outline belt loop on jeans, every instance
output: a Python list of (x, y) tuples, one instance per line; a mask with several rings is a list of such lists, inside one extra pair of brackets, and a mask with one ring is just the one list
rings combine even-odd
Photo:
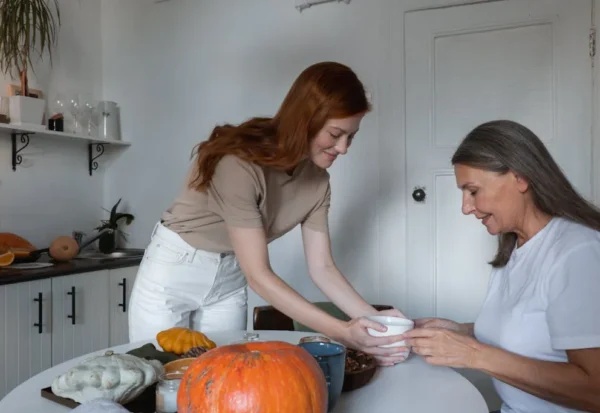
[(195, 256), (197, 252), (196, 248), (193, 252), (191, 252), (189, 251), (185, 253), (187, 256), (186, 262), (187, 261), (189, 263), (193, 263)]
[(158, 229), (161, 224), (160, 220), (159, 222), (156, 223), (150, 237), (150, 239), (154, 239), (153, 238), (156, 233)]

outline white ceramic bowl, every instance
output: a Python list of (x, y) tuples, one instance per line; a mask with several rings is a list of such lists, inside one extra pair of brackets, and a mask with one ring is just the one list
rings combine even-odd
[[(414, 321), (407, 319), (398, 317), (386, 316), (366, 316), (367, 319), (377, 322), (387, 327), (387, 332), (382, 332), (369, 328), (368, 329), (369, 334), (376, 337), (399, 335), (414, 328)], [(381, 346), (383, 347), (398, 347), (405, 346), (405, 341), (403, 340), (389, 344)], [(405, 356), (407, 356), (409, 352), (405, 352)]]

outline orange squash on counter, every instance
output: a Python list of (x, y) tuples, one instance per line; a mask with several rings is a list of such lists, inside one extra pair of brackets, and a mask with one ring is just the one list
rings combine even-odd
[(164, 351), (173, 353), (179, 355), (181, 355), (187, 352), (191, 349), (199, 346), (209, 350), (215, 348), (216, 344), (203, 333), (188, 328), (180, 327), (175, 327), (159, 332), (156, 337), (158, 344), (162, 347)]
[(305, 350), (289, 343), (274, 341), (252, 342), (222, 346), (203, 354), (190, 364), (183, 376), (177, 395), (178, 413), (203, 413), (208, 412), (231, 413), (326, 413), (328, 406), (328, 397), (326, 381), (322, 371), (315, 359)]
[(36, 250), (35, 246), (25, 239), (13, 233), (3, 232), (5, 233), (0, 233), (0, 253), (6, 252), (10, 250), (14, 253), (16, 257), (24, 256), (28, 255), (30, 251)]

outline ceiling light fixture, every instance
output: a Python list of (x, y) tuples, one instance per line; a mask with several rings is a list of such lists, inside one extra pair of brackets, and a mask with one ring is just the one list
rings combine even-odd
[(305, 9), (311, 7), (311, 6), (320, 4), (325, 3), (334, 2), (332, 1), (347, 3), (345, 4), (349, 4), (351, 0), (296, 0), (296, 9), (301, 12)]

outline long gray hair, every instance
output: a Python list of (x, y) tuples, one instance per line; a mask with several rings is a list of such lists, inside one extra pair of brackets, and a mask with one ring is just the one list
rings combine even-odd
[[(496, 120), (479, 125), (466, 136), (452, 156), (452, 165), (460, 164), (503, 174), (511, 171), (523, 178), (528, 182), (534, 204), (541, 211), (551, 216), (563, 217), (600, 231), (600, 210), (586, 200), (576, 191), (542, 142), (530, 129), (516, 122), (507, 120)], [(495, 258), (489, 263), (494, 267), (504, 267), (509, 260), (517, 239), (516, 232), (500, 233), (498, 249)]]

